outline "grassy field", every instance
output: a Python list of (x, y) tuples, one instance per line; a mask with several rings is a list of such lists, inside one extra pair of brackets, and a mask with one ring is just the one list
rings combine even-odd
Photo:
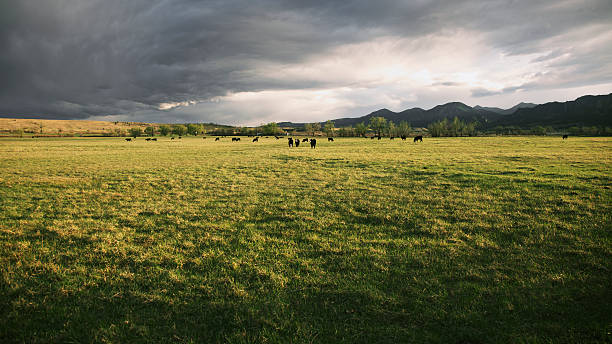
[(334, 142), (320, 141), (316, 150), (305, 146), (289, 149), (285, 140), (261, 139), (259, 143), (195, 139), (124, 142), (122, 138), (0, 139), (0, 343), (86, 342), (269, 343), (523, 343), (610, 342), (612, 338), (612, 138), (485, 137), (427, 139), (421, 145), (398, 140), (338, 139)]

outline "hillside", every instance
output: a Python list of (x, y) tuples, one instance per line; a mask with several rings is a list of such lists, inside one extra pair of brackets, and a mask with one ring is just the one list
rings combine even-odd
[[(380, 116), (397, 124), (402, 121), (407, 121), (414, 127), (426, 127), (431, 123), (447, 118), (451, 119), (455, 117), (467, 122), (478, 121), (484, 128), (492, 128), (496, 126), (513, 126), (525, 128), (537, 126), (550, 126), (560, 128), (565, 128), (573, 126), (612, 126), (612, 94), (595, 96), (587, 95), (573, 101), (563, 102), (552, 102), (539, 105), (531, 103), (520, 103), (508, 109), (476, 106), (472, 107), (460, 102), (452, 102), (436, 106), (428, 110), (412, 108), (397, 113), (387, 109), (380, 109), (362, 117), (350, 118), (340, 118), (332, 120), (336, 127), (354, 126), (361, 122), (368, 124), (372, 117)], [(280, 127), (303, 127), (304, 123), (281, 122)]]
[[(94, 136), (115, 134), (118, 132), (126, 132), (131, 128), (138, 127), (143, 130), (149, 126), (158, 127), (165, 124), (157, 123), (131, 122), (113, 122), (85, 120), (60, 120), (28, 119), (0, 118), (0, 135), (14, 135), (19, 132), (26, 134), (47, 135), (53, 136), (74, 135), (89, 135)], [(228, 128), (229, 126), (207, 123), (203, 126), (208, 130), (213, 130), (217, 128)]]
[(56, 120), (0, 118), (0, 133), (6, 134), (9, 133), (14, 133), (21, 130), (25, 133), (32, 133), (46, 135), (86, 134), (95, 135), (100, 135), (117, 130), (122, 130), (126, 131), (133, 127), (140, 127), (143, 129), (150, 125), (157, 126), (159, 124), (154, 124), (135, 122), (112, 122), (84, 120)]
[(575, 126), (612, 126), (612, 94), (607, 95), (591, 96), (590, 95), (581, 97), (573, 101), (563, 102), (553, 102), (540, 105), (530, 108), (524, 108), (518, 109), (515, 113), (500, 118), (491, 124), (491, 126), (514, 126), (526, 128), (536, 126), (568, 127)]
[(508, 109), (503, 109), (495, 107), (482, 107), (478, 105), (477, 105), (473, 108), (477, 109), (481, 109), (493, 112), (500, 114), (505, 115), (513, 114), (515, 112), (519, 109), (524, 108), (532, 108), (538, 105), (538, 104), (522, 102)]

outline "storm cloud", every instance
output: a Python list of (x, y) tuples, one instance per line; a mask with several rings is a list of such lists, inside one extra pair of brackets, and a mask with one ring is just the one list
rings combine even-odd
[(346, 116), (358, 116), (382, 107), (401, 110), (411, 106), (425, 107), (456, 100), (480, 105), (509, 107), (520, 101), (540, 102), (569, 99), (585, 93), (609, 93), (612, 86), (612, 1), (575, 1), (310, 1), (80, 0), (12, 0), (0, 2), (0, 75), (0, 115), (6, 117), (26, 117), (76, 119), (90, 118), (166, 122), (210, 122), (252, 124), (284, 120), (311, 121)]

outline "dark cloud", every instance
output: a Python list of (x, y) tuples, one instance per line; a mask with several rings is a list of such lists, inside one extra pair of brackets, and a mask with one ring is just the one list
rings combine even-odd
[[(288, 79), (270, 77), (265, 72), (291, 64), (298, 64), (314, 56), (320, 56), (340, 45), (367, 41), (383, 36), (420, 37), (463, 29), (480, 33), (486, 42), (508, 54), (542, 53), (549, 43), (583, 27), (592, 26), (597, 33), (609, 30), (612, 4), (609, 0), (593, 1), (540, 1), (524, 2), (500, 0), (464, 1), (235, 1), (231, 0), (209, 1), (179, 0), (158, 1), (140, 0), (12, 0), (0, 2), (0, 41), (3, 51), (0, 55), (0, 115), (11, 117), (78, 118), (115, 115), (148, 117), (154, 120), (170, 122), (177, 119), (219, 120), (224, 114), (187, 113), (180, 109), (160, 111), (159, 104), (206, 100), (232, 92), (313, 88), (329, 86), (329, 82), (316, 77)], [(563, 78), (576, 85), (587, 84), (612, 80), (610, 47), (595, 42), (584, 51), (573, 50), (569, 47), (550, 47), (550, 51), (534, 61), (548, 63)], [(479, 97), (513, 91), (505, 90), (498, 92), (479, 88), (472, 90), (472, 96)], [(440, 84), (446, 86), (461, 86), (449, 80)], [(558, 61), (565, 54), (567, 59)]]

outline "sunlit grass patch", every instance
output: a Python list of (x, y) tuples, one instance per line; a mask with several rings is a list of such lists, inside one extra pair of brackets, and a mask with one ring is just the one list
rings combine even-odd
[(0, 143), (0, 310), (0, 339), (4, 342), (64, 342), (68, 341), (147, 342), (577, 342), (609, 341), (611, 320), (610, 267), (611, 258), (612, 140), (599, 138), (485, 137), (427, 139), (418, 144), (396, 140), (338, 139), (334, 142), (321, 141), (317, 148), (288, 148), (285, 140), (264, 139), (257, 143), (195, 139), (126, 142), (120, 139), (2, 139)]

